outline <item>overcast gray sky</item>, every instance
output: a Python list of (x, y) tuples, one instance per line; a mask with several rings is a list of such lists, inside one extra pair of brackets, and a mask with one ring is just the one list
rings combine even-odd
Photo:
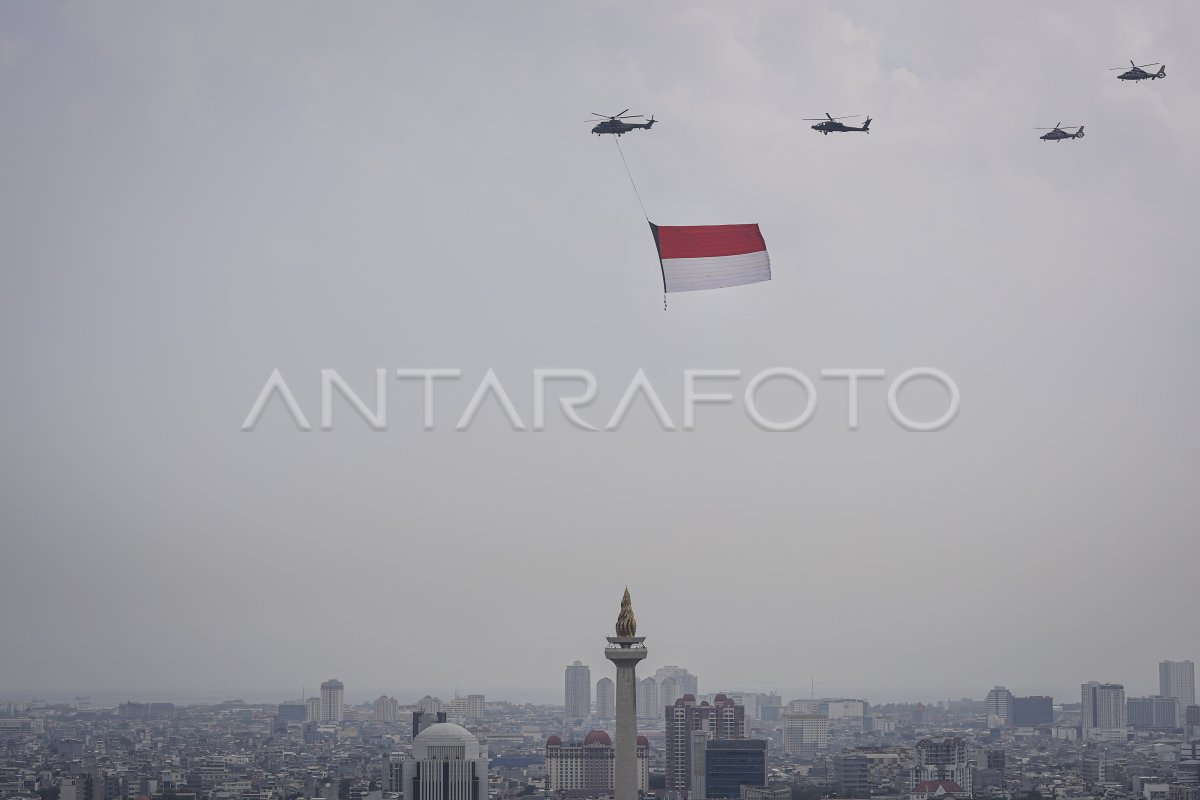
[[(1157, 660), (1200, 657), (1188, 614), (1197, 600), (1197, 344), (1198, 76), (1185, 57), (1200, 39), (1200, 5), (1184, 2), (926, 3), (4, 4), (0, 9), (0, 351), (5, 374), (0, 485), (0, 692), (233, 693), (285, 697), (337, 675), (352, 699), (483, 690), (494, 696), (561, 698), (562, 666), (579, 658), (606, 675), (602, 649), (627, 583), (651, 651), (647, 668), (676, 662), (700, 675), (702, 689), (807, 690), (879, 700), (980, 696), (993, 684), (1075, 700), (1081, 680), (1124, 681), (1131, 695), (1157, 691)], [(465, 434), (451, 429), (487, 368), (494, 368), (529, 424), (534, 368), (588, 368), (601, 384), (588, 421), (602, 425), (641, 366), (679, 424), (684, 368), (741, 368), (746, 376), (775, 365), (799, 369), (940, 367), (962, 390), (960, 417), (938, 434), (909, 434), (888, 418), (884, 382), (863, 385), (861, 430), (846, 431), (845, 385), (818, 381), (819, 411), (798, 433), (762, 433), (736, 407), (701, 407), (696, 432), (662, 433), (643, 404), (616, 433), (574, 431), (554, 412), (544, 433), (510, 431), (493, 404)], [(652, 220), (661, 224), (760, 223), (774, 264), (771, 283), (673, 296), (665, 314), (654, 247), (611, 138), (588, 136), (587, 115), (629, 108), (662, 121), (621, 141)], [(436, 431), (423, 432), (417, 385), (391, 382), (389, 430), (375, 433), (340, 404), (336, 431), (299, 433), (276, 402), (251, 434), (238, 429), (271, 370), (279, 368), (315, 426), (321, 368), (335, 368), (367, 397), (378, 368), (459, 367), (463, 380), (438, 387)], [(818, 136), (802, 118), (871, 113), (872, 135)], [(1132, 59), (1167, 63), (1166, 81), (1123, 84), (1108, 70)], [(764, 408), (782, 417), (801, 400), (791, 386), (764, 388)], [(936, 387), (913, 384), (904, 397), (918, 415), (945, 403)], [(1086, 124), (1086, 139), (1047, 144), (1033, 127)]]

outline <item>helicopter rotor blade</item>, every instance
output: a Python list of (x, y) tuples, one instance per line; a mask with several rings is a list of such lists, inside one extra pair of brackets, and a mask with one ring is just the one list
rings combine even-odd
[(618, 118), (623, 115), (627, 113), (630, 109), (626, 109), (613, 116)]
[(1146, 67), (1158, 65), (1161, 63), (1159, 62), (1154, 62), (1150, 64), (1141, 65), (1137, 65), (1137, 68), (1141, 68)]
[(618, 117), (615, 119), (627, 119), (640, 118), (644, 118), (644, 115), (627, 115)]

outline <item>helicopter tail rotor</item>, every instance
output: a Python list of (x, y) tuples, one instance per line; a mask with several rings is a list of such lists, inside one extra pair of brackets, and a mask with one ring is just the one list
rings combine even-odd
[(1165, 78), (1166, 74), (1165, 69), (1165, 65), (1163, 65), (1158, 72), (1151, 79), (1160, 78)]
[(1074, 138), (1078, 139), (1079, 138), (1084, 138), (1084, 126), (1080, 126), (1078, 130), (1074, 135)]

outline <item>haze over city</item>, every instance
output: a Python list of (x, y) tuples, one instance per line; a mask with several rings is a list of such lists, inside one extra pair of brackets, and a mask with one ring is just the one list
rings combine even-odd
[[(599, 676), (620, 590), (629, 585), (652, 651), (646, 666), (687, 665), (709, 690), (923, 702), (981, 696), (1000, 682), (1019, 694), (1077, 698), (1085, 680), (1122, 682), (1130, 696), (1155, 694), (1160, 660), (1195, 658), (1198, 472), (1195, 246), (1200, 90), (1186, 60), (1200, 34), (1195, 3), (619, 4), (336, 5), (12, 4), (0, 6), (0, 253), (0, 356), (10, 386), (0, 419), (0, 526), (3, 549), (0, 697), (283, 701), (335, 674), (352, 702), (483, 691), (489, 698), (550, 703), (561, 697), (562, 667), (579, 658)], [(738, 369), (741, 379), (704, 384), (740, 398), (728, 407), (699, 406), (695, 431), (664, 432), (643, 403), (617, 432), (591, 434), (569, 426), (552, 401), (545, 432), (514, 432), (491, 400), (467, 433), (452, 428), (490, 368), (529, 424), (535, 368), (591, 370), (600, 390), (585, 416), (601, 427), (640, 367), (679, 425), (685, 369)], [(757, 222), (772, 256), (769, 283), (673, 295), (664, 313), (659, 258), (617, 149), (582, 120), (628, 107), (659, 120), (620, 139), (650, 220), (667, 226)], [(321, 369), (334, 369), (363, 397), (372, 399), (376, 369), (459, 368), (462, 379), (439, 384), (436, 430), (424, 432), (419, 384), (389, 379), (389, 430), (374, 432), (339, 399), (337, 430), (299, 432), (277, 398), (252, 432), (239, 428), (274, 368), (317, 427)], [(748, 378), (769, 367), (798, 368), (817, 383), (818, 413), (799, 432), (766, 433), (738, 408)], [(887, 383), (914, 366), (944, 370), (962, 392), (960, 414), (936, 434), (906, 432), (887, 414)], [(888, 379), (862, 383), (860, 429), (848, 431), (845, 382), (819, 380), (822, 369), (880, 368)], [(871, 135), (818, 136), (806, 118), (870, 113)], [(937, 384), (918, 382), (903, 397), (915, 418), (937, 417), (947, 400)], [(759, 395), (764, 411), (786, 419), (804, 399), (794, 385), (772, 384)], [(1169, 64), (1166, 79), (1126, 85), (1109, 70), (1131, 60)], [(1081, 141), (1039, 142), (1035, 126), (1087, 124)]]

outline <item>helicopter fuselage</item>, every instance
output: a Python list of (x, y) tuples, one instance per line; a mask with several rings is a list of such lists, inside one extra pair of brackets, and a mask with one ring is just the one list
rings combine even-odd
[(811, 129), (827, 135), (832, 132), (861, 132), (870, 133), (869, 127), (870, 119), (861, 127), (851, 126), (835, 120), (826, 120), (812, 126)]
[(606, 120), (596, 125), (592, 128), (591, 132), (598, 135), (605, 134), (613, 134), (619, 136), (632, 130), (639, 129), (650, 129), (655, 121), (653, 119), (645, 123), (629, 123), (618, 120)]
[(1057, 128), (1039, 137), (1043, 140), (1056, 141), (1060, 141), (1064, 139), (1071, 139), (1082, 138), (1084, 135), (1082, 126), (1074, 133), (1069, 133)]
[(1150, 73), (1140, 68), (1135, 67), (1119, 75), (1118, 79), (1124, 81), (1139, 81), (1148, 79), (1153, 80), (1160, 78), (1165, 78), (1165, 65), (1156, 73)]

